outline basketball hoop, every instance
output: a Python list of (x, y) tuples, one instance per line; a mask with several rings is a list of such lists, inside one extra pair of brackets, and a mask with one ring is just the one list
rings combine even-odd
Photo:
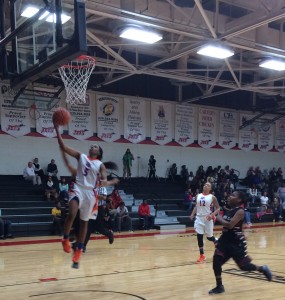
[(83, 55), (66, 65), (62, 66), (58, 69), (65, 87), (66, 91), (66, 102), (72, 104), (81, 104), (86, 102), (86, 95), (87, 85), (96, 63), (95, 59), (89, 56)]

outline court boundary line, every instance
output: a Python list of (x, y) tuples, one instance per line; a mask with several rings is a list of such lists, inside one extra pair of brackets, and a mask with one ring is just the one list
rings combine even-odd
[[(140, 232), (121, 234), (116, 234), (114, 235), (115, 239), (120, 238), (134, 238), (151, 236), (160, 235), (165, 235), (188, 234), (196, 234), (195, 230), (192, 226), (191, 229), (181, 230), (174, 230), (162, 231), (158, 230), (147, 232)], [(8, 246), (29, 245), (38, 244), (59, 243), (61, 240), (61, 238), (36, 239), (40, 237), (35, 237), (35, 239), (34, 240), (12, 241), (4, 241), (0, 242), (0, 247), (3, 246)], [(261, 224), (251, 226), (250, 228), (245, 228), (245, 232), (248, 231), (256, 229), (267, 228), (285, 227), (285, 223), (280, 223), (278, 224), (274, 224), (259, 225)], [(90, 240), (94, 240), (109, 239), (106, 237), (101, 235), (99, 236), (91, 237)], [(221, 231), (222, 227), (222, 226), (217, 227), (219, 228), (214, 228), (214, 232)]]

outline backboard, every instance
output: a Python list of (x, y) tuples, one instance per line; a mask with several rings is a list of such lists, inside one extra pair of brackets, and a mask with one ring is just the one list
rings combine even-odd
[[(1, 61), (7, 61), (7, 64), (3, 63), (1, 72), (3, 78), (10, 78), (11, 87), (19, 89), (36, 80), (57, 70), (62, 65), (82, 54), (85, 54), (87, 50), (85, 12), (85, 3), (77, 0), (65, 1), (61, 4), (61, 0), (15, 0), (10, 2), (10, 23), (9, 18), (5, 18), (9, 24), (10, 33), (2, 37), (0, 44), (1, 56)], [(0, 18), (6, 16), (2, 15)]]

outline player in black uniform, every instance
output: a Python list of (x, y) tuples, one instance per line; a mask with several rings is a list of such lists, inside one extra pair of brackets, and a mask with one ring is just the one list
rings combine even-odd
[(247, 204), (246, 195), (240, 191), (235, 191), (229, 198), (229, 203), (232, 209), (226, 212), (223, 217), (218, 215), (216, 218), (218, 222), (223, 225), (223, 229), (222, 234), (217, 244), (213, 259), (213, 268), (216, 279), (217, 286), (213, 289), (209, 291), (209, 294), (217, 294), (225, 292), (222, 282), (222, 265), (227, 262), (232, 257), (240, 269), (244, 271), (257, 271), (265, 275), (265, 276), (270, 282), (272, 279), (272, 274), (268, 266), (257, 266), (251, 263), (251, 258), (247, 254), (247, 244), (242, 231), (242, 226), (245, 215), (243, 207)]

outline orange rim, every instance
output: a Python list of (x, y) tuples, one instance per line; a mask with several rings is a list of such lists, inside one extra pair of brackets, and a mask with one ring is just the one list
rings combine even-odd
[[(82, 61), (87, 60), (92, 61), (93, 64), (91, 65), (95, 65), (96, 61), (94, 58), (86, 55), (82, 55), (78, 57), (73, 61)], [(65, 64), (60, 67), (62, 69), (66, 68), (75, 69), (81, 69), (90, 67), (90, 65), (88, 66), (83, 65), (81, 66), (74, 66), (69, 64)]]

